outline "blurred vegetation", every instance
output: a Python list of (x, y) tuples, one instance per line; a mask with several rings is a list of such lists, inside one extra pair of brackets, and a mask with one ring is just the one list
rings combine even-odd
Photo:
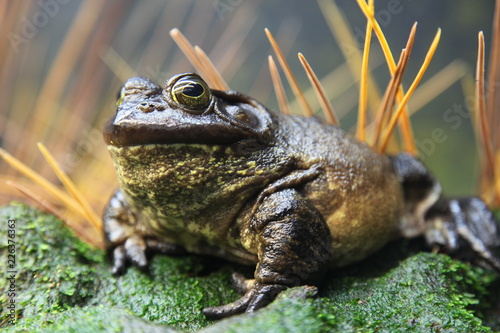
[[(224, 0), (200, 2), (181, 0), (137, 2), (133, 1), (105, 1), (93, 5), (80, 1), (52, 0), (38, 3), (4, 3), (4, 16), (10, 18), (3, 25), (4, 46), (1, 78), (0, 145), (29, 165), (39, 160), (34, 143), (42, 140), (74, 179), (99, 187), (98, 172), (88, 174), (89, 168), (105, 169), (111, 176), (112, 167), (99, 136), (105, 120), (113, 114), (115, 95), (128, 75), (145, 75), (162, 82), (174, 74), (194, 70), (170, 39), (168, 30), (179, 27), (192, 43), (199, 45), (206, 51), (233, 89), (249, 94), (276, 109), (276, 104), (267, 67), (267, 55), (272, 53), (263, 31), (266, 26), (276, 35), (303, 89), (309, 88), (309, 83), (296, 57), (297, 52), (303, 52), (320, 78), (338, 68), (345, 62), (338, 42), (334, 40), (318, 5), (314, 2), (257, 1), (249, 2)], [(377, 16), (394, 52), (404, 47), (410, 28), (415, 21), (419, 22), (416, 43), (403, 81), (406, 88), (413, 78), (438, 27), (444, 30), (440, 45), (424, 81), (455, 60), (460, 59), (470, 85), (477, 54), (477, 32), (483, 29), (489, 41), (495, 1), (454, 0), (442, 1), (376, 0)], [(455, 130), (442, 114), (456, 104), (463, 104), (470, 91), (464, 92), (458, 81), (413, 116), (413, 126), (417, 140), (425, 142), (434, 128), (443, 128), (448, 139), (431, 150), (424, 149), (424, 160), (442, 181), (446, 192), (453, 195), (476, 193), (478, 170), (474, 137), (468, 118)], [(339, 115), (350, 113), (342, 119), (343, 128), (350, 129), (356, 118), (358, 87), (347, 72), (334, 87), (326, 86), (327, 93), (334, 97), (332, 103)], [(362, 42), (366, 21), (355, 2), (338, 2), (358, 42)], [(374, 74), (382, 92), (389, 79), (387, 67), (383, 63), (378, 43), (374, 38), (371, 60)], [(88, 20), (88, 33), (75, 33), (69, 41), (65, 39), (76, 20)], [(63, 47), (78, 51), (71, 65), (65, 57), (57, 58)], [(36, 170), (53, 180), (51, 172), (42, 163)], [(53, 86), (61, 83), (61, 87), (42, 87), (51, 74)], [(0, 169), (2, 174), (13, 175), (1, 160)], [(13, 197), (2, 192), (1, 202), (6, 203)], [(92, 189), (84, 187), (83, 191), (92, 199)], [(100, 10), (83, 18), (84, 11)], [(100, 193), (109, 193), (111, 187), (107, 184)], [(338, 97), (335, 90), (346, 88)], [(41, 104), (44, 110), (34, 113)], [(29, 121), (36, 121), (39, 125), (33, 126)], [(16, 35), (22, 42), (16, 44)]]
[[(175, 330), (211, 332), (397, 332), (403, 331), (424, 332), (492, 332), (484, 323), (499, 328), (498, 303), (493, 297), (499, 293), (500, 286), (492, 273), (453, 259), (446, 255), (419, 252), (419, 243), (406, 241), (390, 244), (375, 255), (356, 265), (329, 273), (320, 289), (319, 295), (314, 287), (303, 286), (287, 290), (272, 304), (255, 313), (241, 315), (214, 322), (206, 320), (200, 311), (203, 307), (223, 304), (236, 300), (238, 296), (231, 285), (231, 273), (235, 271), (251, 276), (251, 268), (205, 257), (192, 255), (172, 256), (154, 256), (147, 273), (131, 267), (121, 278), (112, 276), (103, 250), (92, 249), (75, 237), (52, 215), (43, 214), (26, 206), (18, 204), (0, 209), (0, 220), (12, 219), (16, 221), (17, 242), (16, 253), (16, 325), (11, 327), (7, 321), (8, 314), (3, 307), (0, 313), (0, 327), (8, 332), (171, 332)], [(10, 280), (0, 279), (0, 301), (4, 303)], [(0, 243), (0, 260), (7, 262), (6, 245)], [(1, 223), (0, 231), (3, 235), (7, 232), (7, 224)]]

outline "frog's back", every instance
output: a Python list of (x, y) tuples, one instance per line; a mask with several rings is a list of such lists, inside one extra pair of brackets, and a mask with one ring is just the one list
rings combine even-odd
[[(342, 266), (362, 259), (385, 244), (396, 235), (403, 204), (402, 188), (394, 172), (392, 164), (388, 157), (377, 153), (367, 145), (357, 140), (338, 127), (324, 124), (312, 118), (291, 117), (284, 119), (284, 134), (292, 152), (300, 162), (298, 167), (308, 168), (312, 165), (318, 165), (323, 173), (313, 181), (304, 186), (303, 193), (322, 214), (329, 227), (332, 237), (332, 266)], [(296, 133), (289, 136), (285, 133)]]

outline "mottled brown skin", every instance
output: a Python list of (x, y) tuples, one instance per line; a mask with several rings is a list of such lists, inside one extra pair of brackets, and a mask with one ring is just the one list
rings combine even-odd
[[(123, 272), (129, 262), (142, 267), (147, 265), (146, 252), (210, 254), (240, 263), (256, 265), (255, 280), (237, 279), (237, 285), (246, 293), (238, 302), (224, 306), (205, 309), (204, 313), (209, 317), (218, 318), (246, 311), (250, 312), (268, 304), (281, 291), (289, 287), (317, 281), (327, 268), (339, 267), (361, 260), (398, 236), (412, 237), (425, 234), (429, 243), (447, 246), (464, 238), (471, 248), (494, 266), (499, 263), (487, 247), (499, 245), (495, 221), (487, 209), (481, 209), (465, 224), (476, 225), (480, 219), (495, 235), (487, 239), (454, 227), (455, 213), (450, 207), (480, 206), (477, 199), (471, 199), (461, 204), (448, 201), (437, 203), (441, 188), (419, 161), (406, 154), (393, 157), (377, 154), (365, 144), (357, 141), (340, 129), (315, 119), (275, 114), (251, 98), (235, 92), (210, 91), (198, 75), (188, 73), (171, 78), (164, 89), (145, 78), (132, 78), (124, 86), (116, 115), (108, 122), (104, 134), (121, 186), (106, 208), (104, 216), (106, 238), (113, 253), (115, 274)], [(442, 223), (444, 216), (451, 224)]]

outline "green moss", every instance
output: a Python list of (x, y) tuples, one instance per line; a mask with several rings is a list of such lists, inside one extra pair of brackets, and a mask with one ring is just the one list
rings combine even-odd
[[(452, 259), (445, 255), (417, 252), (413, 250), (415, 243), (405, 241), (391, 244), (371, 258), (348, 268), (331, 272), (320, 287), (319, 297), (312, 297), (316, 289), (308, 287), (292, 288), (284, 293), (272, 304), (256, 313), (236, 316), (215, 323), (206, 320), (200, 312), (203, 307), (228, 303), (238, 298), (230, 284), (230, 274), (234, 271), (242, 271), (251, 276), (251, 269), (199, 256), (154, 256), (148, 273), (132, 268), (123, 276), (116, 278), (110, 274), (110, 268), (104, 252), (91, 248), (77, 239), (55, 218), (21, 205), (0, 208), (1, 226), (0, 258), (4, 268), (7, 261), (7, 219), (16, 219), (16, 310), (19, 317), (15, 326), (8, 326), (8, 314), (3, 306), (0, 321), (8, 331), (73, 332), (120, 332), (126, 330), (137, 332), (172, 332), (176, 330), (214, 332), (317, 332), (340, 331), (354, 332), (437, 331), (488, 332), (478, 315), (485, 316), (488, 323), (495, 325), (494, 315), (488, 315), (488, 302), (495, 302), (491, 295), (491, 286), (498, 286), (498, 280), (489, 272)], [(8, 280), (0, 279), (0, 302), (7, 302)]]

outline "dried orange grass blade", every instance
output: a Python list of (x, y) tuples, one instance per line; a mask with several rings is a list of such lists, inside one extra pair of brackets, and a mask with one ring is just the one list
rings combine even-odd
[(43, 210), (49, 213), (55, 215), (59, 219), (64, 222), (67, 226), (73, 230), (78, 238), (90, 244), (103, 249), (104, 245), (100, 235), (95, 234), (89, 235), (86, 229), (79, 223), (67, 218), (60, 213), (54, 206), (45, 200), (41, 198), (29, 189), (21, 185), (7, 180), (7, 184), (14, 189), (20, 192), (20, 193), (36, 202), (41, 208)]
[(401, 53), (399, 61), (395, 72), (390, 81), (383, 99), (378, 110), (375, 125), (374, 141), (373, 146), (377, 148), (380, 138), (382, 129), (385, 124), (384, 122), (389, 118), (391, 114), (391, 110), (393, 109), (397, 92), (400, 87), (401, 81), (410, 55), (405, 48)]
[(427, 53), (423, 63), (413, 82), (407, 92), (402, 99), (397, 110), (393, 115), (389, 123), (388, 128), (385, 132), (380, 149), (381, 153), (385, 151), (391, 135), (402, 114), (406, 114), (405, 113), (406, 104), (418, 85), (426, 71), (433, 57), (439, 43), (440, 38), (441, 34), (441, 29), (438, 29), (434, 39)]
[[(405, 149), (409, 152), (414, 155), (418, 154), (416, 146), (409, 116), (409, 111), (407, 106), (407, 102), (405, 102), (402, 112), (403, 112), (401, 117), (402, 121), (399, 122), (403, 139), (405, 145)], [(409, 38), (407, 42), (406, 49), (409, 55), (411, 54), (415, 38), (417, 26), (417, 22), (415, 22), (412, 27)], [(401, 85), (396, 95), (399, 103), (402, 103), (404, 96), (404, 91)]]
[[(461, 81), (463, 85), (466, 81), (462, 79), (468, 74), (468, 65), (463, 60), (457, 59), (449, 64), (420, 85), (415, 91), (412, 98), (409, 102), (410, 110), (410, 115), (414, 114), (447, 89), (458, 81)], [(473, 87), (472, 93), (464, 92), (464, 96), (472, 96), (474, 88)]]
[[(413, 47), (416, 31), (416, 24), (414, 24), (409, 36), (406, 47), (401, 54), (395, 71), (387, 88), (386, 93), (377, 113), (376, 119), (373, 148), (380, 149), (379, 144), (381, 140), (382, 128), (388, 125), (390, 115), (395, 103), (395, 98), (400, 96), (402, 93), (401, 81)], [(411, 133), (411, 127), (403, 125), (403, 130), (406, 134)]]
[(396, 64), (393, 56), (384, 34), (381, 28), (374, 15), (374, 9), (370, 8), (367, 3), (363, 0), (356, 0), (359, 6), (366, 18), (370, 21), (381, 46), (389, 68), (391, 73), (392, 74), (396, 69)]
[(72, 196), (81, 206), (85, 213), (84, 215), (96, 230), (102, 230), (102, 224), (101, 220), (97, 215), (88, 202), (74, 184), (59, 166), (53, 157), (47, 149), (42, 143), (38, 143), (38, 147), (41, 152), (59, 179)]
[(41, 208), (47, 212), (52, 214), (59, 218), (60, 220), (65, 221), (64, 216), (58, 211), (56, 207), (46, 200), (43, 199), (32, 191), (25, 187), (12, 181), (6, 181), (6, 184), (10, 186), (10, 187), (36, 202)]
[[(333, 0), (318, 0), (318, 3), (332, 34), (339, 44), (348, 47), (340, 47), (352, 75), (357, 81), (361, 79), (359, 74), (359, 70), (362, 66), (362, 54), (358, 49), (356, 39), (352, 33), (350, 28), (345, 18), (338, 7)], [(370, 73), (368, 71), (366, 78), (371, 89), (367, 93), (367, 101), (371, 108), (375, 109), (381, 98), (376, 82)]]
[(221, 90), (228, 90), (230, 89), (228, 85), (222, 76), (213, 63), (206, 54), (200, 47), (196, 46), (195, 45), (194, 49), (202, 63), (204, 63), (204, 68), (210, 72), (210, 76), (214, 82), (215, 83), (213, 87), (214, 89)]
[(136, 73), (122, 57), (110, 46), (100, 55), (102, 60), (120, 80), (120, 81), (125, 82), (130, 78), (137, 75)]
[(10, 165), (17, 170), (22, 173), (44, 189), (48, 193), (61, 202), (72, 211), (77, 214), (81, 216), (86, 216), (83, 210), (76, 200), (75, 200), (66, 193), (62, 191), (55, 186), (40, 175), (24, 164), (18, 160), (1, 148), (0, 149), (0, 156)]
[(196, 50), (188, 40), (182, 33), (179, 29), (175, 28), (170, 31), (170, 35), (187, 58), (195, 68), (198, 73), (207, 81), (208, 85), (212, 88), (223, 90), (229, 90), (227, 85), (219, 74), (213, 74), (218, 72), (212, 62), (208, 60), (208, 58), (205, 53), (200, 57), (200, 52)]
[(480, 127), (480, 135), (482, 143), (482, 148), (486, 156), (488, 174), (493, 175), (495, 171), (495, 162), (492, 144), (491, 143), (485, 104), (484, 77), (484, 53), (485, 55), (484, 46), (484, 36), (482, 30), (478, 35), (478, 54), (476, 72), (476, 90), (477, 112), (479, 119), (478, 123)]
[[(486, 108), (486, 112), (490, 126), (494, 127), (499, 119), (495, 117), (495, 110), (499, 107), (498, 103), (500, 98), (498, 91), (498, 85), (500, 74), (500, 0), (495, 1), (495, 11), (493, 25), (493, 35), (491, 43), (491, 48), (489, 60), (487, 90), (488, 88), (488, 96)], [(492, 136), (492, 141), (494, 138), (494, 133), (490, 133)], [(500, 147), (496, 146), (497, 150)]]
[(175, 28), (170, 31), (170, 35), (187, 58), (195, 68), (197, 72), (206, 79), (207, 75), (203, 63), (202, 63), (192, 45), (179, 29)]
[(265, 32), (274, 51), (292, 89), (295, 95), (301, 106), (305, 116), (313, 116), (313, 113), (302, 92), (282, 52), (270, 31), (266, 27)]
[(406, 46), (406, 49), (409, 54), (411, 54), (415, 39), (416, 34), (417, 22), (415, 22), (412, 27)]
[[(393, 56), (384, 34), (374, 15), (374, 10), (369, 7), (363, 0), (356, 0), (360, 8), (368, 20), (372, 22), (373, 28), (381, 46), (389, 68), (392, 76), (397, 67)], [(412, 130), (411, 129), (409, 117), (406, 107), (406, 102), (403, 111), (401, 121), (402, 127), (403, 141), (405, 146), (405, 150), (412, 154), (416, 155), (417, 152)], [(403, 97), (402, 90), (400, 91), (397, 96), (399, 104), (401, 102)], [(413, 31), (416, 27), (416, 22), (412, 29)]]
[(54, 108), (54, 102), (60, 100), (72, 72), (90, 35), (94, 27), (97, 20), (100, 16), (95, 14), (100, 12), (105, 3), (100, 1), (87, 1), (81, 3), (77, 15), (65, 37), (62, 45), (58, 50), (50, 69), (39, 93), (35, 105), (36, 106), (31, 115), (32, 120), (27, 131), (35, 137), (42, 138), (49, 128), (46, 124), (46, 120), (50, 120), (58, 108)]
[(281, 113), (286, 114), (290, 114), (289, 109), (288, 102), (284, 88), (277, 68), (275, 63), (271, 55), (269, 55), (268, 60), (269, 65), (269, 69), (271, 76), (275, 93)]
[(304, 68), (311, 83), (316, 93), (318, 101), (321, 103), (322, 109), (327, 121), (327, 123), (335, 125), (339, 125), (339, 122), (334, 110), (328, 98), (322, 85), (318, 79), (316, 75), (302, 53), (298, 53), (299, 60)]
[[(361, 141), (365, 141), (366, 135), (366, 124), (367, 106), (367, 102), (369, 66), (369, 58), (370, 52), (373, 27), (371, 22), (368, 19), (365, 34), (365, 40), (364, 44), (362, 61), (360, 79), (360, 89), (359, 96), (358, 117), (357, 124), (356, 137)], [(371, 9), (374, 9), (374, 0), (369, 0), (368, 4)]]
[(496, 204), (497, 208), (500, 204), (500, 150), (496, 155), (496, 166), (497, 166), (495, 170), (495, 184), (496, 200), (497, 200)]

